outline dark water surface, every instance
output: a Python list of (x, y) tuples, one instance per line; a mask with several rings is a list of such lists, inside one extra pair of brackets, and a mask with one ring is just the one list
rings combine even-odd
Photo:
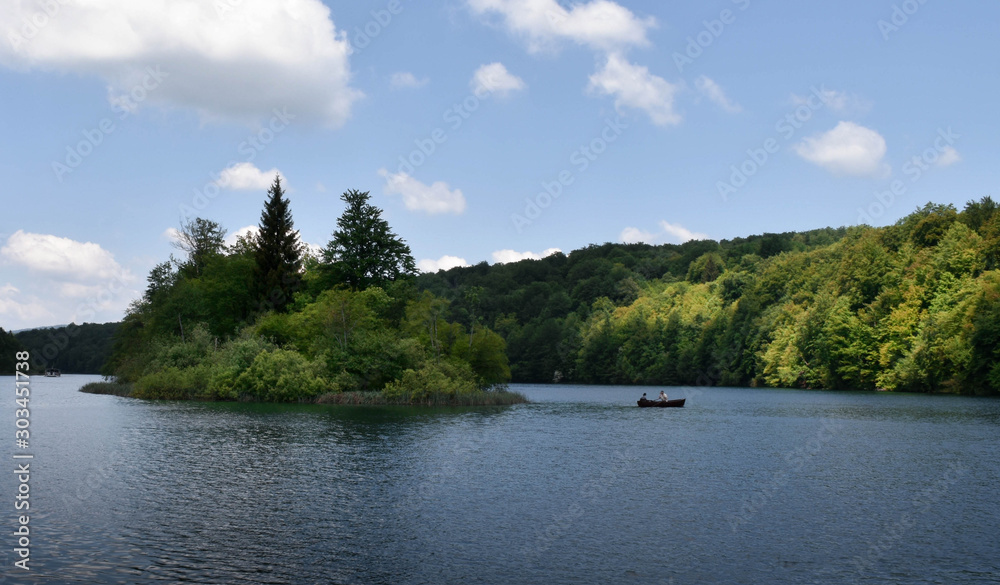
[[(31, 407), (31, 577), (13, 568), (15, 475), (0, 473), (0, 502), (5, 523), (3, 577), (9, 583), (352, 583), (365, 584), (852, 583), (1000, 583), (1000, 401), (954, 397), (748, 389), (666, 389), (672, 397), (689, 397), (684, 409), (638, 409), (634, 402), (643, 391), (655, 396), (659, 388), (519, 386), (535, 403), (507, 408), (430, 409), (149, 402), (77, 393), (78, 386), (96, 377), (34, 378)], [(13, 469), (13, 377), (3, 379), (3, 457)]]

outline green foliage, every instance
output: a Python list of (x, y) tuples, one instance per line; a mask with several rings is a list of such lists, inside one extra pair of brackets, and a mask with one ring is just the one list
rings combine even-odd
[(312, 401), (322, 393), (331, 389), (330, 383), (322, 376), (326, 366), (320, 361), (309, 361), (296, 351), (277, 349), (259, 353), (250, 366), (237, 378), (235, 385), (239, 390), (241, 398), (266, 402), (293, 402)]
[(416, 274), (416, 267), (409, 248), (404, 241), (391, 231), (387, 221), (381, 218), (382, 211), (369, 203), (369, 193), (352, 190), (344, 193), (341, 198), (348, 206), (337, 222), (338, 229), (333, 233), (333, 237), (324, 251), (324, 267), (329, 276), (326, 285), (345, 284), (353, 290), (362, 290), (373, 286), (384, 287), (399, 278)]
[(12, 334), (0, 327), (0, 375), (13, 375), (15, 371), (16, 353), (25, 349), (21, 342)]
[[(355, 276), (329, 288), (323, 284), (330, 267), (310, 258), (299, 268), (290, 214), (277, 179), (261, 219), (261, 234), (252, 247), (246, 240), (228, 251), (198, 244), (225, 233), (217, 224), (205, 221), (189, 223), (192, 245), (187, 264), (172, 261), (153, 268), (145, 296), (131, 306), (118, 331), (113, 352), (103, 371), (123, 385), (131, 384), (133, 397), (152, 399), (239, 400), (292, 402), (316, 400), (320, 395), (375, 392), (405, 381), (408, 389), (420, 388), (441, 400), (462, 395), (466, 401), (481, 402), (483, 389), (504, 385), (511, 377), (503, 338), (484, 326), (474, 307), (483, 292), (471, 288), (465, 298), (472, 308), (470, 327), (447, 320), (448, 302), (426, 292), (420, 296), (407, 275), (414, 271), (408, 249), (379, 217), (380, 211), (367, 204), (367, 194), (352, 192), (344, 196), (350, 207), (340, 226), (338, 269), (359, 268)], [(263, 313), (253, 283), (284, 281), (290, 273), (307, 283), (283, 304)]]
[(194, 220), (184, 223), (176, 234), (175, 246), (187, 254), (187, 261), (181, 265), (181, 270), (187, 274), (198, 275), (202, 273), (210, 259), (220, 255), (224, 252), (226, 231), (216, 222), (196, 217)]
[(263, 306), (282, 313), (293, 300), (293, 295), (299, 288), (301, 279), (300, 272), (302, 261), (302, 246), (295, 231), (288, 199), (284, 197), (280, 176), (276, 176), (274, 182), (268, 191), (269, 198), (265, 203), (261, 216), (258, 233), (254, 240), (253, 252), (254, 262), (254, 288), (257, 301)]
[[(119, 328), (119, 323), (95, 324), (85, 323), (81, 325), (71, 324), (64, 327), (23, 331), (16, 334), (16, 340), (23, 348), (29, 350), (32, 357), (31, 362), (35, 370), (42, 370), (46, 367), (53, 367), (59, 369), (64, 373), (87, 374), (98, 374), (110, 354), (114, 337)], [(0, 333), (0, 345), (4, 336)], [(5, 351), (13, 357), (12, 351)]]
[[(953, 206), (929, 204), (887, 228), (860, 227), (793, 234), (773, 234), (720, 242), (689, 242), (681, 246), (601, 245), (543, 259), (493, 266), (481, 265), (419, 276), (418, 286), (452, 302), (434, 309), (424, 302), (419, 321), (427, 330), (420, 338), (437, 349), (455, 334), (439, 324), (452, 319), (473, 327), (477, 319), (491, 324), (507, 345), (512, 376), (516, 382), (565, 382), (613, 384), (714, 384), (971, 393), (1000, 393), (1000, 279), (1000, 215), (988, 197), (957, 212)], [(475, 311), (461, 292), (476, 286)]]
[(475, 375), (468, 363), (455, 360), (441, 360), (434, 362), (429, 362), (419, 369), (407, 369), (399, 380), (388, 383), (382, 391), (388, 400), (400, 400), (410, 403), (442, 402), (474, 394), (478, 391)]

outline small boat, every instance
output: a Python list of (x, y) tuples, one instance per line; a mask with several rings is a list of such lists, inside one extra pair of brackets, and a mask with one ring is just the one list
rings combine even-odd
[(637, 401), (638, 407), (683, 407), (685, 403), (686, 399), (677, 399), (664, 401), (656, 400), (641, 399)]
[(45, 370), (45, 377), (59, 377), (61, 376), (61, 372), (59, 369), (55, 368), (49, 368)]

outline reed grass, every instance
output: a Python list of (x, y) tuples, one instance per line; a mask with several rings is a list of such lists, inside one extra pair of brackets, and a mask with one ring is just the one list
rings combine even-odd
[(92, 382), (86, 384), (80, 388), (79, 392), (104, 395), (111, 395), (125, 397), (131, 397), (133, 388), (131, 384), (127, 384), (115, 382)]
[(523, 394), (506, 390), (492, 390), (463, 394), (458, 396), (441, 394), (437, 395), (433, 394), (427, 398), (419, 401), (412, 401), (405, 397), (395, 398), (390, 398), (381, 392), (346, 392), (322, 394), (315, 402), (322, 404), (377, 406), (388, 405), (425, 406), (498, 406), (520, 404), (530, 402)]

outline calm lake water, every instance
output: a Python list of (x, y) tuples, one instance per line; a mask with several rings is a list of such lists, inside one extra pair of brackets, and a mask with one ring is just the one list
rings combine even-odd
[[(34, 379), (31, 400), (31, 576), (12, 568), (15, 474), (0, 473), (0, 496), (5, 524), (3, 577), (10, 583), (343, 583), (356, 584), (863, 583), (1000, 583), (1000, 504), (1000, 401), (955, 397), (748, 389), (666, 389), (671, 398), (688, 397), (684, 409), (638, 409), (634, 402), (643, 391), (655, 396), (659, 388), (517, 386), (535, 402), (514, 407), (446, 410), (146, 402), (76, 392), (91, 376)], [(13, 377), (3, 379), (6, 466), (13, 469)]]

